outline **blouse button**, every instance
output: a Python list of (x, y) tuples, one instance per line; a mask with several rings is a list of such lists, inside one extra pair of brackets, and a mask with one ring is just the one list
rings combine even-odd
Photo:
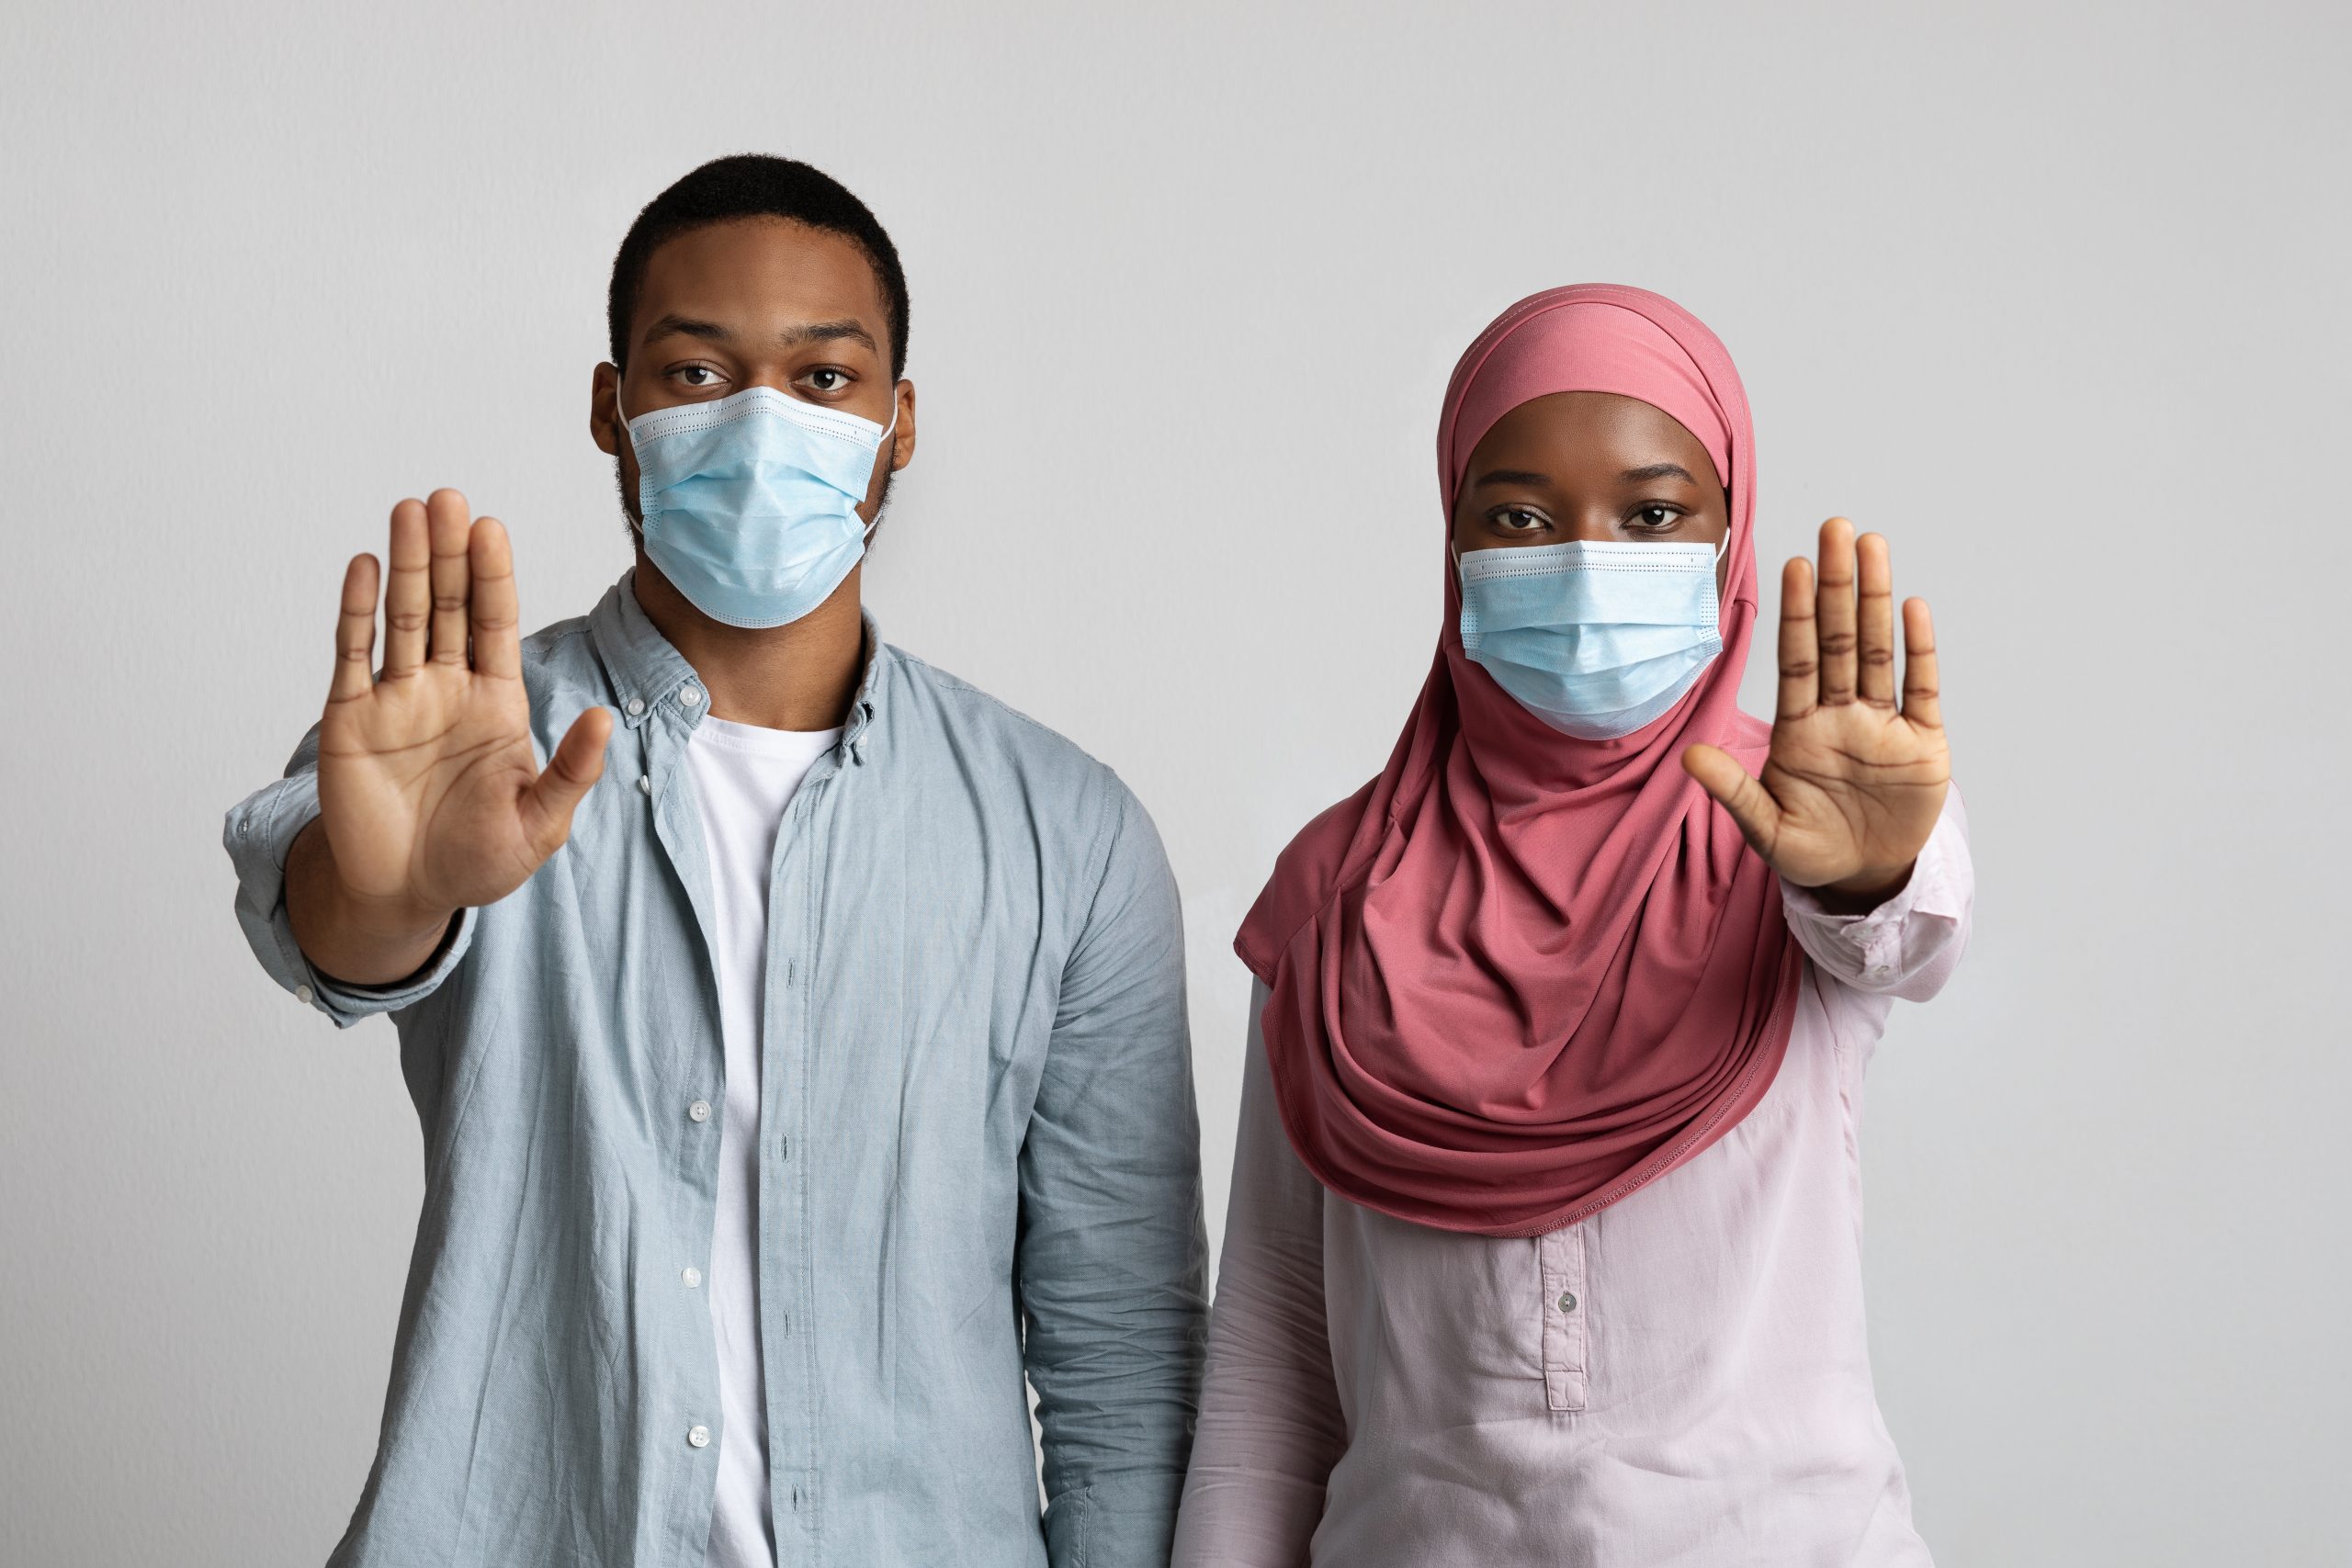
[(1571, 1292), (1563, 1292), (1558, 1301), (1559, 1310), (1565, 1314), (1575, 1311), (1577, 1298)]

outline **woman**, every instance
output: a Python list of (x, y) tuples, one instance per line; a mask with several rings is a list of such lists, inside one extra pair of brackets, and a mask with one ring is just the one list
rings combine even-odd
[(1464, 353), (1449, 387), (1437, 444), (1448, 528), (1444, 618), (1434, 665), (1385, 772), (1309, 824), (1285, 852), (1236, 942), (1257, 979), (1241, 1127), (1204, 1398), (1174, 1560), (1182, 1566), (1926, 1564), (1899, 1462), (1872, 1396), (1860, 1302), (1857, 1131), (1862, 1072), (1892, 1003), (1939, 989), (1966, 940), (1972, 874), (1940, 728), (1928, 607), (1906, 603), (1899, 703), (1888, 549), (1835, 519), (1821, 529), (1819, 581), (1803, 558), (1783, 572), (1778, 717), (1770, 728), (1736, 707), (1756, 594), (1754, 454), (1745, 394), (1722, 344), (1676, 305), (1638, 289), (1592, 285), (1540, 294), (1509, 310)]

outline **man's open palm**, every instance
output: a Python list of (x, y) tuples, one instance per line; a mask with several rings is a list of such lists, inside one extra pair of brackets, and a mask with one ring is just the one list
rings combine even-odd
[(566, 840), (574, 808), (600, 775), (612, 716), (594, 707), (575, 721), (542, 773), (536, 764), (520, 660), (518, 606), (507, 533), (494, 518), (471, 519), (464, 496), (445, 488), (425, 502), (403, 501), (391, 513), (389, 581), (384, 589), (385, 657), (381, 673), (372, 673), (379, 564), (371, 555), (357, 556), (346, 570), (337, 634), (337, 664), (320, 733), (320, 815), (343, 886), (356, 898), (442, 912), (494, 902), (518, 886)]
[(1950, 760), (1940, 713), (1932, 625), (1926, 602), (1915, 598), (1903, 604), (1904, 660), (1901, 705), (1897, 706), (1891, 562), (1886, 541), (1875, 534), (1856, 540), (1851, 524), (1833, 518), (1821, 528), (1818, 584), (1810, 561), (1794, 558), (1784, 568), (1779, 645), (1779, 694), (1769, 754), (1760, 779), (1749, 777), (1734, 759), (1715, 746), (1694, 746), (1684, 752), (1684, 766), (1733, 817), (1757, 852), (1789, 882), (1810, 887), (1898, 885), (1934, 830), (1950, 783)]

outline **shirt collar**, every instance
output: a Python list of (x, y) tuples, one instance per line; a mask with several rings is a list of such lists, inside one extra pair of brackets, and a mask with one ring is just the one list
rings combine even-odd
[[(633, 729), (692, 686), (695, 699), (688, 711), (690, 722), (698, 721), (709, 701), (693, 667), (646, 616), (635, 594), (633, 568), (608, 590), (589, 617), (590, 631), (612, 684), (621, 723)], [(854, 761), (863, 762), (884, 683), (876, 676), (888, 651), (872, 615), (862, 611), (863, 640), (861, 677), (842, 722), (842, 745)]]

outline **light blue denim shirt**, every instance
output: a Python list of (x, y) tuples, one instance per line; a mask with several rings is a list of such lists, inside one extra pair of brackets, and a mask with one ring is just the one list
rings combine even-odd
[[(1165, 1562), (1193, 1427), (1205, 1316), (1204, 1246), (1177, 894), (1152, 822), (1114, 773), (1049, 730), (878, 639), (868, 622), (866, 670), (837, 748), (811, 768), (791, 803), (772, 867), (761, 1133), (759, 1276), (774, 1515), (780, 1564), (1159, 1567)], [(390, 1010), (423, 1133), (426, 1186), (374, 1468), (334, 1564), (686, 1568), (704, 1562), (719, 1450), (716, 1349), (705, 1293), (683, 1281), (709, 1262), (724, 1094), (708, 865), (684, 748), (705, 708), (693, 668), (648, 622), (626, 577), (587, 618), (554, 625), (524, 644), (532, 726), (542, 756), (591, 704), (619, 715), (603, 778), (578, 810), (569, 844), (511, 897), (464, 915), (441, 955), (414, 982), (378, 991), (339, 986), (307, 964), (285, 918), (282, 869), (294, 837), (316, 813), (315, 730), (277, 782), (228, 815), (240, 922), (271, 976), (341, 1025)], [(1037, 1391), (1046, 1506), (1041, 1514), (1024, 1374)]]

